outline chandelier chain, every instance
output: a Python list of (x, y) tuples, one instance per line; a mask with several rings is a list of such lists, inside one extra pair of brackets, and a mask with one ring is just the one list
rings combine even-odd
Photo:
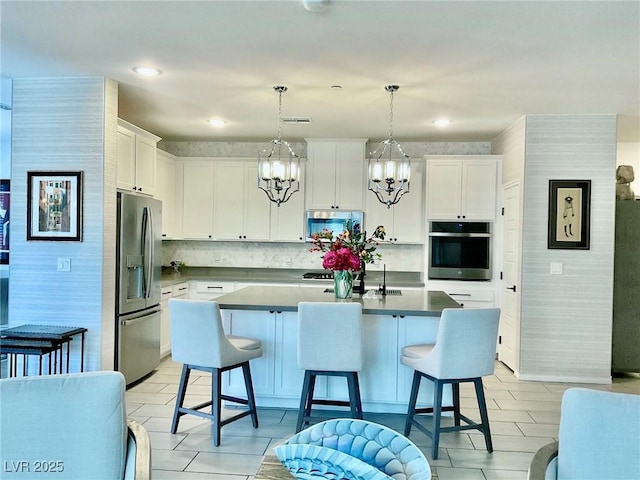
[(392, 90), (390, 93), (390, 110), (389, 131), (389, 139), (391, 140), (393, 137), (393, 105), (394, 93)]
[(287, 87), (276, 87), (276, 89), (279, 93), (278, 117), (278, 128), (277, 139), (279, 143), (281, 141), (282, 123), (282, 111), (281, 113), (282, 107), (282, 94), (284, 90)]

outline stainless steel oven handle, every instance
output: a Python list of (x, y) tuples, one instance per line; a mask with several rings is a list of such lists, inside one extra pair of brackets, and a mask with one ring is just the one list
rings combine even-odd
[(429, 235), (431, 237), (440, 237), (463, 238), (489, 238), (493, 235), (490, 233), (461, 233), (439, 232), (430, 232)]

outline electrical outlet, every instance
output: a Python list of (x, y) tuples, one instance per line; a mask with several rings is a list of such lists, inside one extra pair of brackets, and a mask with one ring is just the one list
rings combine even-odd
[(289, 267), (293, 266), (292, 265), (292, 258), (291, 256), (287, 256), (283, 258), (283, 262), (284, 266)]
[(215, 264), (221, 264), (222, 262), (222, 255), (218, 254), (214, 254), (214, 259), (213, 257), (214, 263)]
[(57, 271), (62, 272), (70, 272), (71, 268), (71, 259), (69, 258), (58, 258), (57, 261)]
[(563, 264), (561, 263), (551, 262), (550, 265), (550, 274), (555, 275), (562, 275), (563, 273)]

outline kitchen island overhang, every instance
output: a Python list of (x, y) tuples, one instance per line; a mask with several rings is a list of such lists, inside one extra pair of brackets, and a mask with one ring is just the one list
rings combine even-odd
[[(406, 413), (413, 373), (411, 369), (401, 364), (399, 360), (401, 349), (406, 345), (435, 342), (441, 312), (445, 308), (460, 308), (459, 304), (442, 291), (403, 290), (402, 295), (371, 298), (356, 296), (346, 302), (357, 302), (363, 304), (363, 369), (359, 375), (364, 412)], [(220, 305), (226, 334), (258, 338), (262, 341), (264, 353), (262, 357), (251, 362), (257, 406), (298, 409), (304, 374), (297, 366), (297, 304), (302, 301), (345, 302), (334, 298), (333, 293), (325, 293), (322, 287), (251, 286), (222, 296), (215, 300)], [(319, 378), (315, 389), (317, 398), (348, 399), (347, 385), (343, 378)], [(231, 373), (224, 378), (224, 391), (231, 395), (245, 395), (242, 374)], [(419, 402), (421, 406), (431, 406), (433, 387), (426, 384), (421, 387)], [(451, 400), (450, 390), (444, 393), (443, 405), (449, 405)]]
[(443, 291), (431, 291), (423, 289), (403, 289), (400, 295), (377, 295), (372, 298), (355, 294), (351, 299), (335, 299), (333, 293), (325, 292), (326, 288), (319, 287), (250, 286), (222, 296), (216, 299), (221, 309), (232, 310), (247, 310), (293, 312), (297, 312), (298, 302), (357, 302), (362, 304), (364, 315), (371, 314), (439, 317), (444, 308), (461, 308), (459, 304)]

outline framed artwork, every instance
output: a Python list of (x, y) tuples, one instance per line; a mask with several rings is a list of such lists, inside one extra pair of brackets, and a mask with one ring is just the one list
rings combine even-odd
[(548, 249), (590, 249), (590, 200), (591, 180), (549, 180)]
[(70, 241), (82, 241), (82, 172), (35, 171), (27, 173), (27, 240)]
[(10, 217), (10, 180), (6, 179), (2, 179), (0, 182), (0, 264), (9, 264), (9, 239)]

